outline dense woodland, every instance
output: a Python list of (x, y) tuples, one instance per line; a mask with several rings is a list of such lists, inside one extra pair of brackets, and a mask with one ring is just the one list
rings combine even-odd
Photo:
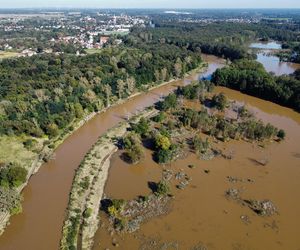
[(213, 75), (212, 80), (215, 84), (235, 89), (248, 94), (283, 105), (290, 107), (300, 112), (300, 83), (297, 71), (294, 75), (289, 76), (285, 75), (281, 76), (275, 76), (267, 72), (264, 68), (262, 64), (252, 60), (247, 60), (243, 59), (235, 62), (228, 67), (222, 69), (218, 69)]
[(45, 134), (51, 137), (58, 135), (60, 130), (65, 128), (76, 118), (81, 118), (85, 112), (99, 111), (105, 106), (109, 105), (110, 101), (123, 98), (146, 85), (153, 82), (157, 83), (168, 80), (173, 77), (181, 77), (187, 72), (197, 67), (201, 62), (201, 54), (178, 46), (166, 44), (157, 48), (154, 43), (144, 46), (111, 48), (103, 49), (101, 54), (96, 54), (84, 56), (66, 55), (55, 56), (51, 55), (40, 55), (28, 58), (23, 58), (4, 60), (0, 63), (0, 77), (1, 81), (0, 90), (0, 134), (24, 134), (40, 137)]
[(184, 23), (160, 21), (156, 23), (156, 28), (140, 29), (133, 30), (133, 36), (141, 38), (144, 43), (151, 41), (153, 41), (159, 44), (174, 44), (181, 47), (185, 47), (193, 51), (201, 51), (204, 53), (216, 55), (233, 60), (245, 58), (253, 58), (256, 56), (249, 54), (247, 44), (256, 39), (266, 40), (271, 39), (277, 40), (283, 42), (300, 40), (299, 35), (293, 31), (294, 26), (280, 26), (273, 24), (268, 25), (264, 23), (255, 24), (237, 23), (215, 23), (203, 25), (203, 24)]

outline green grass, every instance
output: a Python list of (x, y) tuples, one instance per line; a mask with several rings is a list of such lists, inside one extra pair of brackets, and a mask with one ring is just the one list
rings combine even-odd
[(23, 142), (21, 138), (4, 136), (0, 138), (0, 162), (8, 163), (11, 162), (19, 163), (22, 166), (28, 169), (37, 154), (32, 152), (28, 150), (23, 146)]
[(19, 55), (19, 53), (15, 52), (4, 51), (0, 51), (0, 60), (3, 59), (15, 57)]
[(91, 49), (87, 49), (85, 50), (87, 54), (100, 54), (101, 53), (101, 49), (97, 49), (93, 48)]

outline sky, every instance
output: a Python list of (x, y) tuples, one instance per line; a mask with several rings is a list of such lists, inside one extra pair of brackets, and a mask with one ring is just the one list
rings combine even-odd
[(87, 8), (166, 8), (170, 9), (179, 8), (300, 8), (300, 0), (83, 0), (15, 0), (0, 0), (0, 8), (28, 8), (53, 7), (64, 7)]

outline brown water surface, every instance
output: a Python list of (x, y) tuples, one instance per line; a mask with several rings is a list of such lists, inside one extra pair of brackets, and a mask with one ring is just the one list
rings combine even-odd
[(274, 41), (270, 41), (272, 42), (259, 42), (250, 44), (250, 48), (259, 50), (257, 54), (257, 61), (264, 65), (265, 69), (269, 72), (273, 72), (277, 76), (285, 74), (290, 74), (294, 73), (295, 70), (300, 69), (300, 64), (296, 63), (286, 62), (281, 62), (279, 57), (274, 54), (273, 52), (282, 48), (281, 44)]
[[(215, 92), (224, 92), (230, 99), (245, 103), (256, 117), (285, 130), (287, 134), (286, 140), (280, 143), (275, 142), (267, 144), (265, 148), (261, 147), (255, 143), (250, 143), (235, 141), (219, 145), (226, 150), (231, 150), (234, 154), (234, 160), (226, 160), (222, 158), (216, 158), (210, 161), (199, 160), (193, 153), (185, 159), (179, 160), (166, 167), (176, 172), (181, 169), (190, 176), (192, 180), (189, 187), (182, 191), (177, 190), (173, 182), (172, 189), (175, 199), (172, 204), (172, 210), (169, 214), (153, 219), (142, 225), (141, 230), (133, 234), (111, 235), (106, 230), (108, 222), (105, 216), (101, 211), (100, 215), (103, 220), (102, 226), (97, 233), (94, 249), (112, 249), (112, 239), (118, 240), (121, 249), (192, 249), (200, 243), (210, 249), (273, 249), (300, 250), (299, 226), (300, 220), (300, 201), (299, 197), (300, 181), (300, 114), (275, 104), (242, 94), (238, 92), (224, 88), (217, 88)], [(162, 167), (155, 163), (152, 159), (151, 151), (146, 150), (145, 160), (134, 166), (124, 163), (120, 158), (120, 152), (115, 154), (112, 161), (105, 192), (111, 198), (133, 199), (139, 195), (149, 195), (148, 181), (160, 181)], [(223, 193), (230, 188), (239, 188), (243, 190), (241, 196), (246, 199), (270, 199), (277, 207), (279, 214), (271, 217), (260, 217), (248, 208), (225, 198)], [(227, 175), (245, 179), (249, 178), (255, 182), (244, 182), (232, 183), (227, 180)], [(250, 217), (250, 224), (246, 225), (241, 219), (242, 214)], [(269, 163), (264, 167), (257, 162), (265, 158)], [(193, 169), (187, 168), (190, 163), (197, 167)], [(205, 174), (204, 169), (209, 169), (211, 173)]]
[[(120, 105), (111, 108), (104, 113), (98, 115), (83, 126), (66, 139), (66, 140), (55, 152), (56, 156), (55, 159), (43, 165), (37, 174), (32, 177), (28, 185), (24, 190), (23, 212), (11, 218), (11, 223), (0, 238), (0, 249), (9, 250), (48, 250), (58, 249), (62, 226), (67, 205), (69, 192), (75, 171), (87, 152), (96, 141), (99, 136), (129, 115), (133, 114), (139, 110), (151, 105), (159, 100), (163, 95), (167, 95), (179, 85), (185, 84), (199, 77), (197, 73), (182, 81), (177, 81), (140, 95), (133, 98)], [(216, 68), (222, 66), (223, 60), (210, 56), (204, 57), (209, 64), (208, 72), (212, 73)]]

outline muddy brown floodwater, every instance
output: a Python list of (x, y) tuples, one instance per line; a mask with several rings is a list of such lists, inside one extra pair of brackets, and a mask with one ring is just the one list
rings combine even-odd
[[(75, 171), (86, 154), (99, 136), (115, 125), (129, 115), (133, 114), (139, 110), (151, 105), (159, 100), (161, 96), (166, 95), (176, 88), (176, 86), (188, 83), (190, 80), (197, 79), (199, 75), (195, 74), (186, 79), (169, 84), (135, 97), (125, 102), (124, 104), (113, 107), (104, 113), (98, 115), (83, 126), (66, 139), (64, 143), (55, 151), (56, 156), (55, 159), (43, 165), (37, 174), (33, 176), (23, 193), (24, 199), (22, 213), (11, 218), (11, 223), (0, 238), (0, 249), (9, 250), (51, 250), (58, 249), (65, 212), (68, 201), (68, 197)], [(222, 66), (223, 60), (217, 58), (212, 56), (205, 56), (204, 59), (210, 64), (206, 73), (211, 73), (217, 68)]]
[[(182, 170), (193, 179), (185, 190), (177, 190), (172, 184), (172, 192), (175, 196), (170, 214), (153, 219), (142, 225), (140, 231), (131, 234), (111, 235), (107, 232), (106, 227), (109, 223), (104, 214), (100, 212), (103, 223), (96, 235), (94, 249), (113, 249), (112, 240), (118, 241), (120, 249), (204, 249), (199, 246), (204, 246), (208, 249), (256, 249), (260, 250), (271, 249), (300, 250), (299, 226), (300, 222), (300, 201), (299, 197), (300, 183), (300, 114), (275, 104), (242, 94), (236, 91), (218, 87), (215, 92), (224, 92), (230, 99), (245, 103), (256, 117), (285, 130), (287, 134), (286, 140), (280, 143), (274, 142), (269, 144), (265, 147), (261, 147), (254, 143), (237, 141), (221, 144), (224, 149), (233, 152), (234, 158), (230, 160), (216, 158), (210, 161), (199, 160), (193, 153), (185, 159), (179, 160), (166, 167), (176, 172)], [(112, 160), (109, 176), (105, 190), (106, 195), (111, 198), (124, 199), (133, 199), (140, 195), (148, 195), (151, 191), (146, 184), (150, 181), (158, 182), (161, 178), (162, 167), (152, 160), (151, 152), (147, 149), (144, 161), (134, 166), (124, 163), (120, 158), (120, 152), (115, 154)], [(230, 188), (238, 188), (242, 190), (241, 196), (245, 199), (255, 199), (259, 200), (270, 199), (277, 207), (279, 214), (268, 217), (260, 217), (247, 207), (225, 198), (223, 193)], [(227, 176), (253, 180), (253, 182), (241, 182), (233, 183), (228, 181)], [(245, 215), (249, 217), (249, 224), (245, 223), (240, 217)], [(263, 166), (257, 162), (267, 160), (268, 164)], [(189, 163), (197, 167), (193, 169), (188, 168)], [(208, 174), (203, 171), (207, 169), (211, 170)]]
[(279, 57), (274, 54), (274, 50), (279, 50), (282, 48), (281, 44), (274, 41), (270, 42), (259, 42), (250, 44), (249, 48), (255, 49), (259, 49), (258, 53), (257, 54), (257, 61), (261, 63), (265, 68), (268, 72), (273, 72), (275, 75), (292, 74), (295, 70), (300, 69), (300, 64), (296, 63), (286, 62), (281, 62)]

